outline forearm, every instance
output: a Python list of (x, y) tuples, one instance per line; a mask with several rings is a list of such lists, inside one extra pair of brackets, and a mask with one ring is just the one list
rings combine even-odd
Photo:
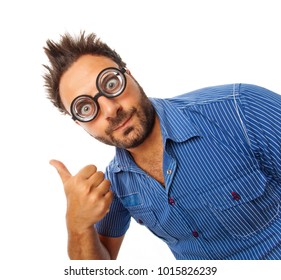
[(70, 259), (77, 260), (107, 260), (111, 259), (108, 251), (105, 247), (100, 240), (97, 232), (94, 227), (92, 227), (82, 232), (78, 232), (68, 229), (68, 252)]

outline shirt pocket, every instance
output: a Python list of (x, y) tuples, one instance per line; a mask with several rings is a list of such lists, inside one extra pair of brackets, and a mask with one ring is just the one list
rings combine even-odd
[(245, 238), (249, 238), (267, 226), (276, 219), (279, 213), (280, 204), (280, 200), (278, 196), (270, 186), (268, 186), (267, 179), (263, 173), (259, 170), (252, 167), (251, 169), (243, 171), (230, 178), (212, 184), (206, 192), (199, 194), (202, 199), (220, 223), (233, 237), (245, 239)]
[(158, 220), (154, 212), (150, 210), (142, 210), (138, 211), (134, 210), (130, 210), (132, 216), (140, 225), (144, 225), (145, 226), (155, 235), (159, 238), (161, 239), (169, 245), (175, 244), (179, 241), (178, 240), (167, 232), (161, 225)]
[(135, 193), (120, 197), (121, 200), (125, 208), (129, 211), (131, 215), (134, 219), (139, 225), (145, 226), (155, 235), (159, 238), (161, 239), (169, 245), (174, 244), (178, 242), (178, 239), (172, 236), (163, 228), (159, 222), (155, 213), (151, 210), (149, 206), (144, 203), (139, 193)]

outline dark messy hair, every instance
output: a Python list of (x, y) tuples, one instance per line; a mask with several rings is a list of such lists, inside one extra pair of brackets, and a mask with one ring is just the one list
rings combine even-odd
[(65, 71), (76, 61), (83, 55), (89, 54), (99, 56), (104, 56), (111, 59), (121, 67), (125, 67), (126, 63), (122, 61), (121, 57), (112, 49), (108, 45), (104, 43), (93, 33), (86, 35), (84, 30), (76, 37), (71, 36), (69, 33), (62, 35), (60, 41), (57, 43), (51, 40), (47, 40), (44, 49), (45, 53), (49, 59), (50, 65), (42, 65), (45, 67), (46, 71), (43, 76), (48, 96), (54, 106), (58, 108), (61, 113), (68, 114), (60, 98), (59, 87), (60, 80)]

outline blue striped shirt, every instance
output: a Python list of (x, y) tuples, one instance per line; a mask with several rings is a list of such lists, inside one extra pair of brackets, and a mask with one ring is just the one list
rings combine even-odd
[(132, 217), (141, 225), (146, 227), (154, 234), (166, 242), (176, 259), (205, 259), (281, 259), (281, 220), (280, 215), (281, 181), (281, 96), (261, 87), (245, 84), (234, 84), (205, 88), (170, 99), (151, 99), (160, 120), (164, 146), (164, 156), (163, 165), (165, 180), (165, 188), (136, 165), (126, 150), (116, 149), (116, 155), (108, 167), (106, 175), (112, 184), (112, 189), (115, 195), (110, 212), (96, 226), (99, 233), (106, 236), (115, 237), (123, 235), (128, 228)]

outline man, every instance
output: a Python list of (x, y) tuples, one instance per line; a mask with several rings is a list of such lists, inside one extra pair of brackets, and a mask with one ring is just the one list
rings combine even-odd
[(176, 259), (281, 259), (281, 227), (280, 208), (281, 186), (281, 147), (280, 142), (281, 96), (258, 86), (242, 84), (224, 85), (202, 89), (170, 99), (147, 98), (143, 90), (129, 71), (119, 55), (94, 35), (82, 33), (77, 38), (65, 34), (58, 43), (48, 40), (45, 50), (50, 62), (44, 77), (49, 98), (60, 111), (71, 116), (73, 120), (95, 138), (106, 144), (116, 146), (116, 155), (107, 168), (105, 175), (93, 165), (85, 166), (73, 177), (62, 162), (52, 159), (51, 164), (57, 169), (64, 185), (67, 201), (68, 252), (71, 259), (116, 259), (131, 217), (167, 243)]

